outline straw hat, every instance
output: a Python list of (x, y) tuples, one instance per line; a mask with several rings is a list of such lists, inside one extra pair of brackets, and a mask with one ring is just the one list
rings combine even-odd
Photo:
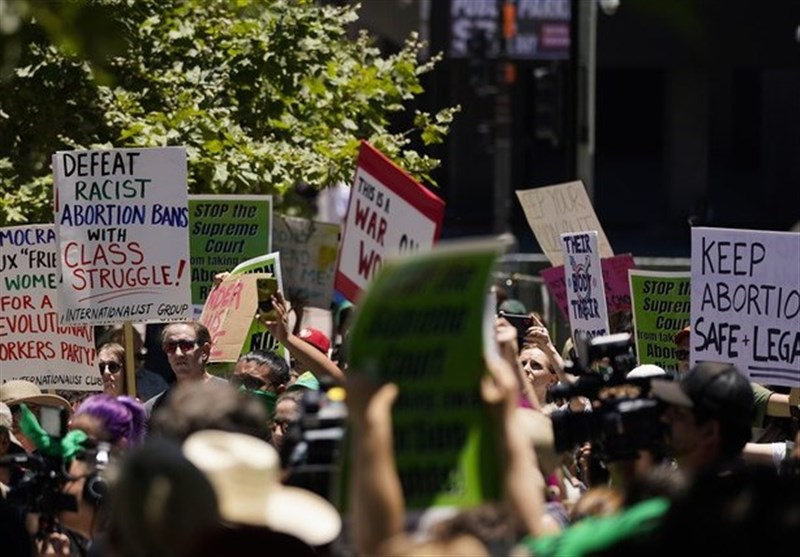
[(67, 400), (58, 395), (46, 393), (42, 393), (41, 389), (34, 383), (24, 380), (12, 380), (0, 385), (0, 401), (10, 406), (21, 403), (29, 403), (47, 406), (60, 406), (65, 408), (71, 413), (71, 405)]
[(338, 512), (327, 500), (305, 489), (281, 485), (279, 455), (273, 447), (264, 441), (245, 434), (212, 430), (203, 430), (190, 435), (183, 444), (183, 453), (208, 477), (216, 492), (223, 519), (234, 523), (267, 527), (273, 530), (294, 536), (312, 546), (324, 545), (334, 540), (341, 530), (341, 518)]

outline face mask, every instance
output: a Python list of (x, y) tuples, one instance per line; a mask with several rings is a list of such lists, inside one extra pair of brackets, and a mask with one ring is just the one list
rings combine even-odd
[(264, 406), (267, 411), (269, 419), (272, 419), (275, 413), (277, 396), (274, 392), (250, 389), (243, 386), (241, 386), (239, 390), (255, 396)]

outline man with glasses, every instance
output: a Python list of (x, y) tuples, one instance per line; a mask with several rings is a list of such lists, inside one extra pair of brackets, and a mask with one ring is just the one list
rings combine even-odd
[(176, 386), (186, 383), (197, 382), (212, 382), (227, 386), (227, 381), (211, 374), (206, 370), (211, 348), (211, 338), (210, 333), (204, 325), (196, 321), (188, 321), (168, 324), (162, 329), (161, 338), (161, 345), (166, 355), (171, 368), (175, 375), (176, 382), (164, 391), (146, 401), (145, 406), (148, 418), (163, 404)]
[(267, 411), (270, 418), (274, 416), (277, 397), (285, 391), (290, 380), (290, 369), (284, 358), (275, 352), (254, 350), (239, 357), (230, 379), (230, 383), (241, 390), (257, 397), (262, 403)]
[[(751, 441), (756, 442), (761, 441), (766, 428), (767, 417), (782, 418), (795, 417), (800, 419), (800, 399), (796, 399), (800, 394), (800, 390), (788, 394), (774, 391), (757, 383), (751, 382), (750, 384), (753, 391), (755, 403), (755, 411), (752, 418)], [(678, 360), (678, 377), (682, 377), (690, 368), (690, 343), (691, 325), (675, 333), (673, 340), (676, 348), (676, 356)]]

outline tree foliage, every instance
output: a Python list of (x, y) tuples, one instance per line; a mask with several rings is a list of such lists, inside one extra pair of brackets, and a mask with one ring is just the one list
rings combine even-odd
[[(56, 150), (107, 147), (148, 147), (186, 145), (189, 163), (189, 186), (191, 193), (276, 193), (286, 211), (295, 203), (290, 193), (298, 182), (318, 188), (352, 179), (359, 141), (364, 138), (420, 180), (432, 182), (430, 174), (439, 161), (415, 150), (414, 138), (426, 145), (442, 142), (457, 108), (446, 108), (437, 113), (415, 112), (412, 129), (392, 130), (392, 115), (404, 111), (422, 90), (421, 76), (432, 69), (438, 58), (420, 64), (421, 42), (412, 34), (397, 54), (383, 56), (364, 31), (350, 39), (346, 29), (357, 20), (357, 6), (320, 6), (309, 0), (96, 0), (79, 4), (93, 10), (90, 17), (71, 11), (72, 22), (90, 21), (90, 28), (61, 35), (34, 21), (24, 30), (26, 43), (10, 78), (0, 83), (0, 225), (21, 222), (50, 222), (52, 182), (49, 159)], [(114, 36), (90, 41), (75, 38), (110, 32)]]

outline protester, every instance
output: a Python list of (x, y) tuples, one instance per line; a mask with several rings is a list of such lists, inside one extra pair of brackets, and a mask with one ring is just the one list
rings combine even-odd
[(79, 429), (83, 431), (95, 442), (107, 442), (120, 449), (131, 447), (139, 444), (144, 439), (146, 415), (143, 405), (131, 397), (125, 396), (112, 396), (105, 394), (88, 396), (78, 407), (72, 417), (69, 425), (70, 429)]
[[(341, 531), (342, 521), (336, 509), (325, 499), (305, 489), (285, 486), (280, 483), (280, 468), (279, 457), (274, 448), (267, 443), (251, 436), (230, 432), (206, 430), (192, 434), (183, 444), (183, 451), (186, 457), (205, 473), (216, 493), (221, 518), (230, 524), (263, 528), (299, 539), (310, 546), (323, 546), (334, 541)], [(279, 551), (280, 549), (266, 545), (261, 550)]]
[[(161, 376), (146, 367), (147, 350), (144, 346), (141, 335), (135, 327), (131, 327), (135, 370), (135, 390), (137, 398), (146, 401), (166, 389), (169, 385)], [(122, 394), (128, 394), (125, 352), (123, 348), (119, 356), (122, 363), (121, 375), (124, 383), (120, 392), (106, 392), (106, 376), (103, 374), (104, 384), (104, 392), (118, 396)], [(118, 344), (122, 348), (125, 344), (124, 327), (112, 327), (108, 335), (108, 341)], [(98, 350), (98, 360), (100, 357), (101, 346)]]
[(151, 439), (131, 453), (122, 464), (118, 481), (114, 484), (109, 523), (108, 554), (120, 557), (188, 557), (197, 555), (199, 541), (220, 525), (216, 494), (206, 478), (181, 452), (180, 445), (163, 439)]
[(315, 329), (307, 328), (303, 330), (297, 335), (289, 331), (288, 322), (288, 308), (281, 292), (277, 292), (272, 298), (272, 306), (278, 318), (269, 322), (260, 317), (272, 336), (288, 349), (291, 356), (296, 362), (295, 368), (302, 371), (309, 371), (321, 382), (325, 381), (335, 384), (341, 384), (345, 377), (344, 372), (329, 358), (330, 340), (322, 332)]
[(11, 432), (18, 443), (29, 453), (36, 449), (33, 442), (29, 440), (20, 428), (20, 404), (25, 403), (33, 413), (37, 415), (39, 406), (47, 406), (61, 408), (69, 415), (71, 411), (71, 404), (65, 399), (57, 395), (42, 392), (38, 386), (30, 381), (20, 380), (12, 380), (0, 385), (0, 401), (6, 404), (11, 411), (13, 420)]
[(151, 437), (161, 437), (180, 443), (193, 433), (208, 429), (237, 432), (250, 435), (266, 441), (270, 439), (270, 423), (266, 408), (257, 398), (223, 383), (215, 382), (195, 382), (182, 383), (174, 388), (170, 396), (152, 417), (149, 423), (149, 433)]
[(276, 400), (288, 387), (290, 380), (290, 372), (289, 367), (284, 358), (276, 353), (259, 350), (255, 350), (240, 356), (229, 379), (231, 385), (255, 397), (263, 403), (270, 418), (275, 412)]
[(161, 347), (166, 354), (171, 367), (176, 377), (176, 383), (150, 399), (145, 403), (148, 419), (169, 397), (176, 386), (184, 383), (197, 382), (209, 382), (223, 384), (228, 384), (225, 380), (210, 374), (206, 369), (211, 348), (211, 335), (207, 328), (202, 324), (196, 321), (167, 324), (162, 330), (161, 337)]

